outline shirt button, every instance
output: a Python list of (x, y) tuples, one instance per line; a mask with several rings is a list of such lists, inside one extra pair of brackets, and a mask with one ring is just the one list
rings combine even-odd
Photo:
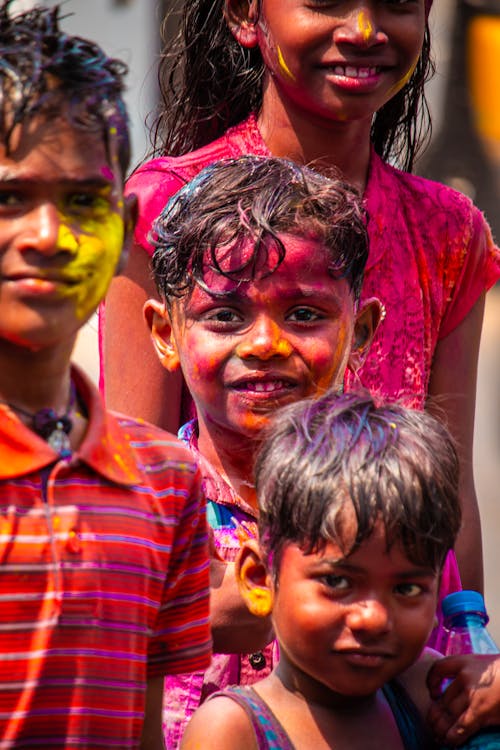
[(266, 665), (266, 661), (265, 657), (263, 653), (259, 651), (251, 654), (248, 659), (251, 666), (257, 671), (264, 669)]

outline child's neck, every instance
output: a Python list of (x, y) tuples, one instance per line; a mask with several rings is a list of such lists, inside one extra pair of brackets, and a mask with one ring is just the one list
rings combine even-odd
[(72, 450), (76, 450), (82, 442), (87, 426), (87, 417), (78, 410), (76, 404), (71, 405), (72, 398), (70, 358), (74, 342), (52, 349), (44, 349), (35, 351), (0, 340), (0, 402), (6, 405), (28, 428), (33, 429), (33, 416), (42, 409), (53, 409), (57, 415), (67, 415), (68, 407), (72, 405), (70, 417), (72, 425), (69, 437)]
[(199, 426), (198, 449), (203, 456), (227, 482), (238, 496), (255, 509), (257, 502), (254, 484), (253, 471), (254, 457), (259, 444), (246, 437), (219, 431), (215, 428), (207, 430), (204, 424), (200, 422)]
[(43, 408), (52, 408), (58, 413), (66, 407), (70, 385), (70, 362), (71, 346), (66, 356), (62, 357), (59, 351), (55, 357), (53, 351), (45, 349), (38, 351), (33, 351), (28, 348), (1, 341), (0, 346), (0, 397), (2, 401), (15, 404), (29, 411), (36, 411)]
[(333, 168), (339, 169), (346, 180), (363, 193), (366, 186), (370, 157), (370, 140), (371, 118), (350, 122), (327, 120), (318, 116), (316, 119), (309, 113), (295, 106), (293, 102), (285, 101), (271, 83), (265, 90), (262, 107), (258, 120), (260, 132), (272, 155), (289, 158), (298, 163), (310, 166), (320, 172), (327, 172)]

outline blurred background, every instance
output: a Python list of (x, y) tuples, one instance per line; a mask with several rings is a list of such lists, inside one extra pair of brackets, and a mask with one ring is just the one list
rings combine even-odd
[[(500, 239), (500, 0), (434, 0), (431, 16), (432, 43), (437, 72), (427, 89), (433, 120), (433, 138), (430, 146), (417, 165), (420, 174), (448, 184), (470, 196), (485, 213), (498, 243)], [(71, 33), (94, 39), (111, 55), (123, 59), (129, 66), (127, 99), (132, 135), (133, 167), (145, 157), (150, 147), (148, 131), (157, 102), (156, 66), (160, 49), (160, 26), (167, 13), (172, 14), (181, 0), (65, 0), (62, 5), (66, 19), (63, 26)], [(488, 294), (479, 365), (474, 463), (477, 489), (482, 517), (486, 586), (486, 602), (491, 618), (491, 631), (500, 646), (500, 463), (500, 288), (496, 287)], [(97, 321), (94, 317), (81, 332), (75, 358), (97, 382), (98, 375)], [(29, 0), (14, 0), (13, 9), (27, 9), (35, 4)], [(169, 21), (169, 30), (175, 28), (175, 14)], [(39, 0), (44, 6), (53, 6), (56, 2)]]

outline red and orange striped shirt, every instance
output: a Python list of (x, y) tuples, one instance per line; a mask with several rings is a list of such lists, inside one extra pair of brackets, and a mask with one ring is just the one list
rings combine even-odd
[(199, 474), (191, 454), (174, 437), (146, 423), (107, 413), (94, 387), (75, 369), (73, 374), (77, 389), (89, 413), (89, 428), (79, 451), (65, 461), (3, 406), (0, 411), (0, 750), (16, 747), (61, 748), (135, 748), (139, 746), (147, 678), (204, 669), (210, 664), (210, 635), (208, 619), (208, 558), (205, 507), (201, 498)]

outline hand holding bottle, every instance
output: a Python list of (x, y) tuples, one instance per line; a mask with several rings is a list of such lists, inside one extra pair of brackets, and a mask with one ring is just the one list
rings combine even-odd
[(461, 591), (449, 595), (443, 599), (442, 605), (446, 638), (440, 647), (446, 658), (436, 661), (429, 671), (427, 682), (433, 702), (428, 716), (429, 722), (437, 737), (448, 747), (463, 746), (464, 750), (500, 750), (500, 654), (497, 646), (487, 629), (488, 618), (482, 595), (474, 591)]
[[(446, 657), (435, 662), (428, 674), (427, 682), (433, 702), (427, 718), (435, 735), (452, 747), (463, 743), (470, 737), (486, 726), (500, 725), (500, 655), (491, 655), (464, 654)], [(446, 690), (442, 691), (442, 686), (444, 681), (449, 682)]]

